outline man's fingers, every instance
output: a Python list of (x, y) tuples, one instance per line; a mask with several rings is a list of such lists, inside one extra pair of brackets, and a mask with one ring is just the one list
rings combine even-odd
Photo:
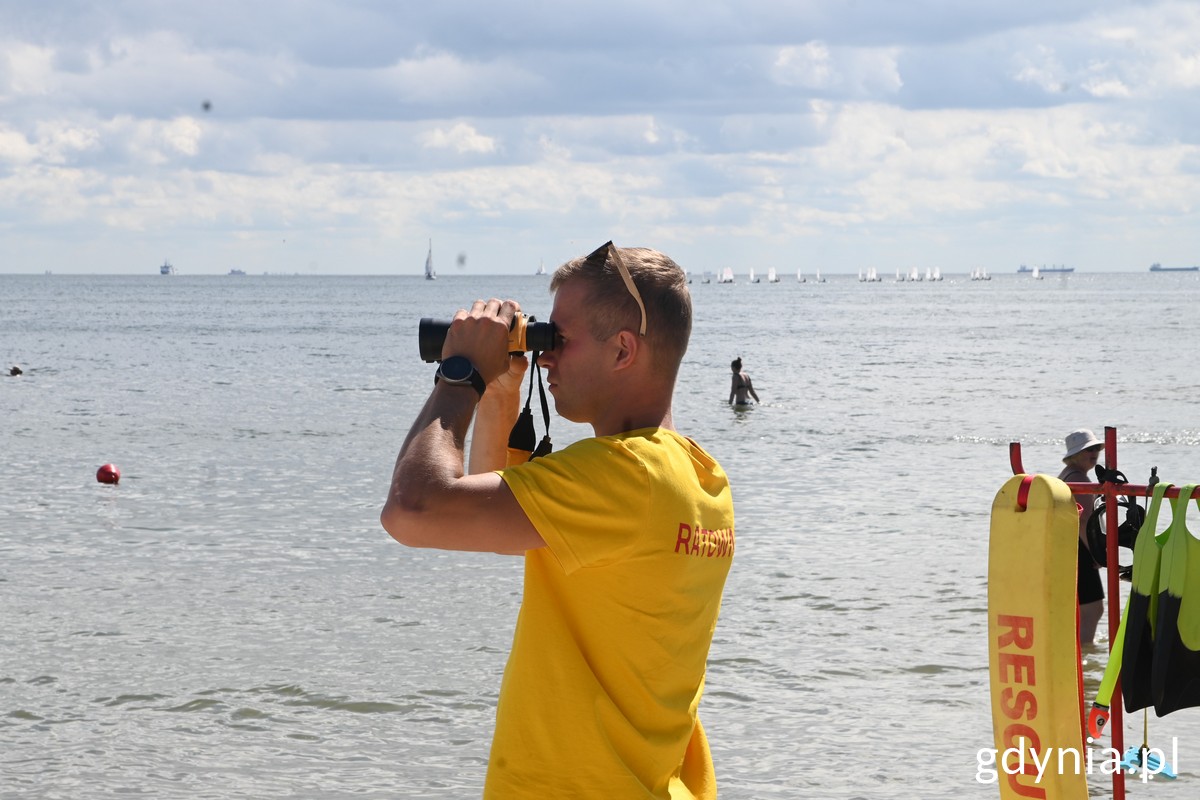
[(511, 328), (512, 321), (520, 312), (520, 306), (515, 300), (507, 299), (500, 306), (498, 314)]

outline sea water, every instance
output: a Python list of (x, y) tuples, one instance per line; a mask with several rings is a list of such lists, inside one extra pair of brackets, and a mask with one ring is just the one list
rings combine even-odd
[[(0, 366), (20, 364), (25, 374), (0, 381), (0, 798), (464, 798), (481, 793), (497, 695), (521, 593), (519, 558), (409, 550), (392, 542), (377, 522), (398, 447), (432, 383), (433, 368), (417, 358), (417, 319), (447, 316), (477, 297), (512, 296), (543, 320), (552, 306), (545, 278), (449, 275), (432, 282), (413, 277), (0, 276)], [(1175, 484), (1200, 480), (1198, 275), (1079, 273), (1067, 277), (998, 275), (988, 282), (952, 275), (937, 283), (860, 283), (852, 276), (829, 276), (826, 283), (693, 284), (695, 331), (679, 377), (674, 422), (720, 460), (733, 481), (738, 544), (710, 657), (702, 712), (724, 798), (995, 798), (997, 786), (979, 781), (978, 751), (992, 746), (987, 663), (986, 572), (990, 504), (1010, 473), (1007, 443), (1022, 441), (1026, 469), (1057, 474), (1067, 431), (1117, 426), (1121, 470), (1143, 483), (1152, 467)], [(1178, 782), (1128, 783), (1130, 796), (1194, 798), (1200, 770), (1200, 708), (1149, 721), (1151, 746), (1178, 749)], [(763, 403), (746, 411), (729, 408), (729, 361), (741, 355)], [(1105, 641), (1084, 653), (1090, 694), (1107, 659)], [(549, 432), (559, 448), (589, 432), (555, 417)], [(110, 461), (123, 471), (117, 487), (96, 483), (95, 469)], [(1126, 743), (1141, 742), (1141, 713), (1126, 717)], [(1111, 796), (1108, 777), (1093, 776), (1093, 797)]]

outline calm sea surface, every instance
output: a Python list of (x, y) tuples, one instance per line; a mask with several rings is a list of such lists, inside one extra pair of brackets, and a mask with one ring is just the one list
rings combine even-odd
[[(396, 452), (431, 383), (433, 369), (417, 357), (416, 324), (420, 316), (446, 316), (476, 297), (511, 296), (544, 320), (552, 303), (543, 278), (490, 276), (441, 278), (0, 276), (0, 368), (20, 363), (26, 374), (0, 381), (0, 798), (471, 798), (481, 793), (497, 693), (520, 598), (521, 562), (498, 556), (410, 551), (392, 542), (376, 522)], [(938, 284), (859, 283), (853, 276), (831, 276), (827, 283), (693, 284), (696, 326), (678, 386), (675, 423), (723, 462), (735, 489), (738, 541), (701, 707), (724, 798), (983, 798), (999, 796), (995, 785), (977, 783), (977, 751), (991, 746), (985, 621), (989, 504), (1008, 475), (1007, 442), (1020, 440), (1028, 470), (1058, 473), (1063, 435), (1076, 427), (1118, 427), (1120, 468), (1141, 483), (1154, 465), (1168, 482), (1200, 482), (1200, 314), (1200, 275), (1078, 274), (1068, 278), (1001, 275), (986, 283), (951, 275)], [(1150, 720), (1150, 745), (1178, 748), (1179, 782), (1129, 783), (1131, 797), (1196, 798), (1200, 776), (1200, 708)], [(742, 414), (728, 408), (729, 361), (741, 354), (764, 404)], [(559, 448), (589, 431), (554, 419), (550, 431)], [(1085, 654), (1089, 692), (1103, 671), (1106, 646)], [(124, 474), (117, 488), (95, 482), (96, 467), (111, 460)], [(1141, 714), (1126, 720), (1127, 742), (1141, 741)], [(1110, 797), (1108, 778), (1094, 778), (1093, 797)]]

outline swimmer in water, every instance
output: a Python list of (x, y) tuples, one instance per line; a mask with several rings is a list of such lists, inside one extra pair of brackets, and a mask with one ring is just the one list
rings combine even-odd
[(732, 405), (749, 405), (749, 397), (753, 397), (755, 403), (761, 402), (753, 387), (750, 376), (742, 370), (742, 361), (739, 357), (731, 362), (732, 380), (729, 402)]

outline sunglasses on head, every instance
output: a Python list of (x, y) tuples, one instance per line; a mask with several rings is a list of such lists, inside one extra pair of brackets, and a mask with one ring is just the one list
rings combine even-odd
[(617, 249), (610, 240), (587, 257), (589, 259), (602, 257), (606, 260), (611, 257), (627, 289), (639, 307), (641, 318), (639, 336), (646, 336), (647, 320), (646, 310), (643, 301), (627, 267), (624, 263)]

